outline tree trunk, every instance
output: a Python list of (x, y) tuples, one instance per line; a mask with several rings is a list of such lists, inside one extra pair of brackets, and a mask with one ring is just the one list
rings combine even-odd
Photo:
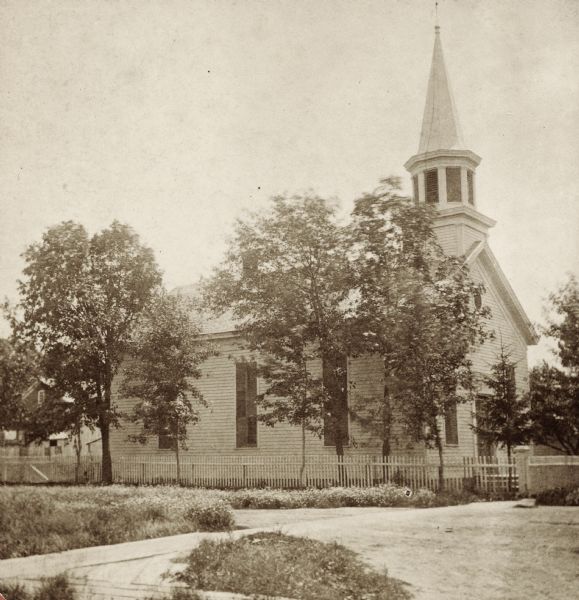
[(82, 450), (81, 431), (81, 427), (78, 423), (75, 429), (73, 443), (76, 456), (75, 475), (75, 484), (79, 484), (80, 476), (81, 456)]
[(391, 435), (391, 405), (389, 388), (386, 382), (383, 389), (382, 423), (382, 444), (383, 482), (386, 483), (389, 479), (390, 474), (388, 467), (385, 463), (387, 458), (391, 453), (391, 445), (390, 441)]
[(175, 443), (175, 452), (176, 460), (177, 480), (177, 484), (181, 486), (181, 478), (180, 457), (180, 451), (179, 442), (176, 438)]
[(101, 434), (102, 458), (101, 456), (102, 466), (101, 482), (107, 485), (112, 484), (113, 480), (112, 471), (112, 461), (110, 449), (110, 426), (105, 416), (101, 415), (99, 419), (99, 427)]
[(110, 366), (106, 363), (105, 368), (104, 395), (104, 402), (101, 402), (101, 409), (99, 419), (99, 426), (101, 431), (102, 455), (102, 475), (101, 479), (102, 483), (108, 485), (113, 483), (112, 462), (110, 447), (110, 430), (109, 415), (111, 407), (111, 395), (112, 375), (110, 371)]
[(439, 459), (438, 478), (439, 487), (438, 488), (439, 492), (443, 492), (445, 488), (444, 471), (444, 459), (442, 441), (440, 436), (440, 432), (437, 424), (435, 424), (435, 441), (438, 452)]
[(301, 456), (300, 479), (300, 487), (306, 487), (305, 477), (306, 461), (306, 426), (305, 421), (302, 424), (302, 437)]
[(508, 473), (508, 478), (507, 487), (509, 494), (512, 490), (512, 473), (511, 460), (511, 456), (512, 450), (511, 445), (510, 443), (506, 445), (507, 451)]
[(344, 454), (343, 433), (340, 420), (336, 419), (334, 427), (335, 437), (335, 446), (338, 464), (338, 485), (343, 486), (347, 485), (346, 468), (344, 464)]

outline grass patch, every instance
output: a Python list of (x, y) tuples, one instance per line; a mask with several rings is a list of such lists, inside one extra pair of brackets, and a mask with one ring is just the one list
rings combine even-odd
[(304, 600), (403, 600), (411, 597), (402, 583), (372, 569), (363, 563), (354, 552), (336, 543), (328, 544), (313, 540), (276, 533), (259, 533), (234, 540), (216, 542), (204, 540), (189, 556), (186, 569), (176, 577), (193, 589), (235, 592), (248, 595), (279, 596)]
[(0, 581), (0, 591), (7, 600), (76, 600), (77, 596), (75, 591), (70, 585), (66, 575), (58, 575), (43, 580), (41, 586), (33, 592), (29, 591), (27, 588), (20, 584), (3, 584)]
[(230, 530), (234, 524), (234, 518), (229, 505), (221, 497), (201, 491), (170, 487), (140, 488), (120, 486), (100, 487), (43, 487), (21, 486), (0, 488), (0, 559), (33, 555), (91, 546), (118, 543), (197, 531)]
[(241, 509), (275, 509), (358, 507), (412, 507), (419, 508), (462, 504), (479, 500), (477, 496), (466, 492), (437, 494), (425, 489), (414, 491), (402, 486), (387, 484), (369, 488), (341, 487), (319, 489), (311, 488), (299, 490), (247, 489), (231, 491), (197, 489), (168, 486), (45, 486), (0, 486), (0, 559), (33, 555), (91, 546), (111, 544), (198, 531), (216, 531), (233, 529), (234, 523), (231, 507)]
[(414, 492), (408, 488), (392, 484), (387, 484), (369, 488), (351, 487), (337, 487), (321, 489), (312, 488), (300, 490), (252, 489), (234, 491), (225, 493), (225, 497), (232, 507), (240, 509), (317, 508), (362, 507), (413, 507), (420, 508), (455, 505), (469, 503), (480, 499), (473, 494), (466, 492), (450, 492), (438, 494), (426, 489), (420, 489)]

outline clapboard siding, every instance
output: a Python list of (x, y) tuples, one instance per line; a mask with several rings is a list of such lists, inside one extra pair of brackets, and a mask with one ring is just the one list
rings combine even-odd
[(441, 226), (435, 228), (434, 231), (438, 242), (446, 254), (453, 255), (457, 255), (459, 252), (457, 234), (457, 225), (453, 224)]
[(463, 228), (463, 253), (467, 252), (474, 242), (481, 241), (485, 239), (485, 235), (478, 230), (468, 226), (466, 224)]
[[(231, 338), (224, 340), (216, 340), (215, 345), (218, 355), (207, 360), (201, 368), (202, 376), (195, 382), (208, 406), (199, 406), (199, 422), (188, 429), (187, 452), (194, 454), (235, 454), (244, 455), (267, 454), (301, 454), (302, 440), (301, 429), (282, 422), (270, 427), (258, 422), (257, 447), (236, 448), (235, 361), (241, 359), (250, 360), (252, 356)], [(171, 453), (171, 450), (158, 450), (156, 438), (152, 438), (144, 445), (130, 441), (129, 435), (139, 433), (140, 426), (123, 418), (120, 428), (113, 431), (111, 437), (111, 446), (116, 455), (155, 452), (161, 454)], [(312, 453), (335, 453), (334, 447), (324, 447), (323, 440), (308, 432), (306, 438), (306, 451)], [(122, 397), (118, 392), (122, 373), (114, 383), (113, 396), (120, 412), (127, 414), (133, 410), (134, 400)], [(351, 421), (353, 438), (360, 438), (360, 428), (358, 423)], [(309, 366), (313, 374), (321, 374), (321, 362), (317, 361)], [(258, 394), (265, 390), (263, 381), (258, 381)], [(355, 452), (356, 448), (352, 446), (348, 450)]]

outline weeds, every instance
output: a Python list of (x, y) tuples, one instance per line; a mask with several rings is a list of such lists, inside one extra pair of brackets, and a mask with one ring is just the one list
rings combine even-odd
[(0, 581), (0, 591), (7, 600), (76, 600), (77, 596), (75, 590), (71, 587), (68, 579), (66, 575), (62, 574), (53, 577), (45, 578), (40, 586), (36, 591), (32, 592), (20, 584), (3, 584)]
[(204, 540), (189, 556), (187, 568), (176, 577), (193, 589), (213, 590), (235, 592), (248, 595), (281, 596), (304, 600), (402, 600), (411, 597), (400, 582), (371, 569), (361, 561), (354, 552), (336, 543), (328, 544), (313, 540), (276, 533), (259, 533), (234, 540), (217, 542)]
[(121, 486), (101, 487), (86, 487), (36, 488), (23, 486), (0, 488), (0, 559), (53, 552), (76, 548), (117, 543), (197, 531), (230, 530), (234, 524), (233, 512), (223, 498), (203, 492), (178, 488), (130, 488)]

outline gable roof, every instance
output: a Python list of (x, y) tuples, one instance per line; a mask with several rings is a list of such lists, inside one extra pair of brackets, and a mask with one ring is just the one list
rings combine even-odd
[(519, 301), (506, 276), (500, 267), (498, 262), (487, 243), (481, 240), (473, 243), (465, 254), (465, 263), (472, 264), (478, 259), (491, 279), (495, 287), (527, 345), (534, 345), (538, 342), (539, 337), (533, 325), (528, 317)]

